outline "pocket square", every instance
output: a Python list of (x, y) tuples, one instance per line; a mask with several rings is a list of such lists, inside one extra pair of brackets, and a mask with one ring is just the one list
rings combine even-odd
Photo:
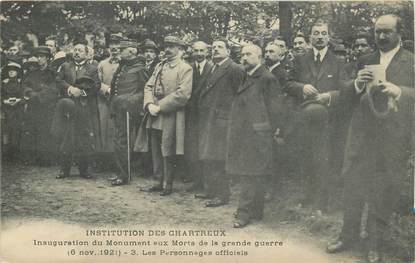
[(333, 75), (329, 75), (326, 77), (331, 78), (333, 77)]

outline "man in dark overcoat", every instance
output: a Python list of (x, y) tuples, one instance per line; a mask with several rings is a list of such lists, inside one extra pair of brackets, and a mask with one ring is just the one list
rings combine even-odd
[(24, 129), (22, 137), (22, 149), (26, 158), (31, 161), (41, 165), (50, 165), (55, 160), (56, 152), (56, 146), (51, 137), (50, 130), (56, 103), (58, 99), (58, 92), (56, 86), (56, 72), (49, 67), (49, 61), (51, 57), (51, 50), (46, 46), (40, 46), (34, 50), (34, 54), (38, 59), (38, 68), (28, 73), (22, 84), (26, 103), (27, 105), (24, 114)]
[(226, 169), (227, 173), (240, 176), (241, 185), (241, 189), (234, 227), (239, 228), (246, 226), (253, 219), (262, 219), (263, 215), (265, 191), (265, 179), (272, 171), (273, 154), (272, 143), (274, 131), (279, 124), (273, 122), (274, 117), (271, 108), (271, 97), (273, 93), (273, 89), (278, 88), (278, 81), (261, 62), (262, 54), (261, 48), (255, 45), (249, 45), (242, 48), (241, 58), (241, 62), (247, 72), (246, 80), (239, 87), (235, 98), (233, 102), (229, 118), (229, 128), (227, 136)]
[[(110, 89), (111, 113), (114, 119), (115, 130), (114, 143), (114, 157), (119, 170), (118, 175), (111, 183), (114, 186), (122, 185), (128, 183), (128, 146), (131, 150), (133, 144), (132, 139), (135, 139), (133, 126), (140, 123), (144, 114), (142, 110), (143, 106), (144, 92), (144, 87), (148, 77), (144, 64), (145, 62), (144, 57), (138, 54), (137, 43), (129, 39), (121, 40), (120, 46), (121, 50), (121, 59), (120, 64), (112, 80)], [(127, 145), (127, 121), (131, 121), (129, 127), (130, 141), (130, 145)], [(129, 114), (129, 120), (127, 120), (127, 110)]]
[(212, 69), (212, 62), (207, 60), (208, 51), (208, 47), (206, 43), (202, 41), (193, 42), (193, 52), (194, 62), (192, 63), (193, 71), (193, 75), (192, 94), (186, 106), (186, 123), (185, 130), (186, 134), (185, 139), (185, 152), (184, 156), (185, 166), (185, 170), (187, 178), (190, 178), (193, 184), (190, 189), (199, 192), (204, 191), (204, 184), (202, 166), (198, 156), (199, 151), (199, 127), (198, 102), (201, 90), (206, 80)]
[(77, 163), (81, 177), (90, 178), (91, 176), (88, 171), (90, 157), (99, 142), (99, 119), (97, 103), (97, 93), (99, 89), (99, 81), (97, 68), (95, 64), (88, 63), (87, 58), (87, 46), (83, 43), (78, 43), (74, 46), (73, 53), (73, 60), (63, 63), (58, 70), (56, 81), (61, 98), (57, 104), (55, 114), (53, 119), (51, 131), (58, 141), (60, 165), (60, 171), (56, 178), (58, 179), (69, 176), (73, 158)]
[(303, 191), (306, 193), (303, 202), (313, 202), (316, 209), (324, 211), (327, 209), (328, 201), (328, 191), (329, 179), (328, 175), (329, 167), (329, 157), (330, 147), (335, 145), (335, 138), (331, 138), (334, 125), (334, 116), (336, 101), (341, 85), (340, 78), (343, 66), (333, 54), (328, 50), (329, 34), (329, 29), (328, 24), (319, 21), (312, 26), (310, 38), (312, 48), (309, 52), (302, 56), (298, 57), (294, 60), (294, 67), (290, 74), (289, 80), (285, 88), (287, 93), (295, 98), (296, 102), (296, 117), (292, 126), (293, 133), (287, 136), (294, 136), (299, 148), (299, 157), (297, 160), (303, 171)]
[(245, 74), (242, 68), (229, 58), (230, 53), (228, 45), (226, 40), (217, 40), (212, 43), (212, 60), (214, 64), (211, 72), (201, 90), (198, 105), (199, 113), (199, 157), (203, 164), (203, 172), (206, 183), (207, 190), (207, 194), (196, 197), (212, 199), (206, 202), (206, 206), (211, 207), (221, 206), (228, 203), (230, 195), (228, 177), (225, 172), (226, 135), (228, 127), (228, 118), (232, 102), (238, 88), (242, 82)]
[[(414, 55), (400, 47), (401, 37), (401, 19), (394, 15), (384, 15), (377, 19), (375, 25), (375, 39), (378, 51), (362, 57), (358, 61), (358, 71), (354, 81), (342, 91), (341, 96), (346, 96), (357, 104), (352, 118), (347, 142), (343, 175), (345, 179), (343, 228), (339, 239), (329, 245), (327, 249), (330, 253), (338, 252), (351, 247), (358, 239), (361, 215), (364, 203), (362, 200), (367, 200), (369, 212), (367, 225), (368, 241), (367, 261), (373, 263), (381, 262), (382, 258), (379, 252), (390, 222), (392, 212), (402, 212), (397, 209), (404, 207), (404, 214), (408, 213), (413, 203), (413, 175), (408, 176), (407, 164), (414, 149), (414, 108), (415, 96), (413, 66), (414, 62)], [(385, 69), (386, 80), (381, 77), (382, 73), (366, 67), (370, 65), (376, 65)], [(411, 189), (404, 186), (409, 179)], [(406, 198), (402, 198), (402, 193), (408, 193)]]
[(288, 79), (288, 74), (292, 67), (292, 62), (286, 58), (284, 63), (283, 60), (285, 54), (283, 48), (273, 42), (271, 42), (265, 46), (265, 64), (270, 72), (277, 78), (278, 82), (271, 91), (271, 110), (275, 116), (278, 116), (280, 125), (279, 129), (275, 131), (274, 138), (274, 170), (269, 182), (267, 192), (266, 199), (273, 198), (273, 196), (281, 186), (282, 182), (282, 177), (286, 175), (290, 172), (290, 160), (295, 156), (289, 153), (289, 149), (286, 145), (284, 135), (286, 133), (288, 121), (290, 116), (289, 115), (292, 111), (292, 98), (287, 96), (283, 89)]

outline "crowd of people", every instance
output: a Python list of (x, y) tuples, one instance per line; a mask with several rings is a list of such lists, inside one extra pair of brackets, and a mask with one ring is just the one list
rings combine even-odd
[(289, 48), (283, 38), (274, 39), (264, 45), (254, 42), (232, 47), (227, 39), (217, 38), (211, 44), (200, 40), (188, 44), (176, 36), (166, 36), (160, 46), (148, 38), (141, 43), (118, 34), (112, 35), (107, 49), (97, 56), (84, 40), (75, 41), (70, 52), (59, 51), (57, 39), (49, 38), (25, 57), (19, 56), (19, 46), (13, 45), (2, 52), (6, 60), (1, 69), (2, 129), (3, 157), (35, 165), (59, 165), (58, 179), (69, 177), (72, 164), (78, 165), (80, 177), (91, 178), (91, 168), (108, 169), (112, 162), (116, 171), (115, 176), (108, 179), (113, 187), (130, 183), (132, 166), (155, 181), (153, 186), (141, 190), (167, 196), (173, 192), (173, 182), (179, 173), (191, 183), (195, 198), (206, 199), (205, 207), (216, 207), (228, 204), (231, 195), (230, 175), (237, 176), (241, 189), (233, 226), (240, 228), (262, 218), (266, 198), (278, 198), (282, 179), (293, 176), (297, 178), (303, 195), (300, 202), (324, 213), (328, 210), (331, 199), (338, 199), (343, 191), (344, 223), (339, 239), (329, 244), (327, 249), (331, 254), (351, 247), (359, 237), (363, 208), (368, 205), (368, 262), (381, 262), (379, 251), (391, 214), (412, 198), (401, 199), (402, 184), (407, 178), (407, 164), (413, 151), (414, 105), (415, 100), (413, 42), (401, 40), (401, 19), (393, 14), (378, 17), (374, 25), (374, 44), (370, 35), (360, 34), (356, 36), (349, 51), (343, 44), (331, 45), (329, 24), (319, 20), (313, 24), (309, 36), (298, 34), (292, 39), (293, 47)]

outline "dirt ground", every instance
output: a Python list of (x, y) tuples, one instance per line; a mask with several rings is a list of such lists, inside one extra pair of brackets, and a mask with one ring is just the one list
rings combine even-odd
[[(205, 208), (203, 201), (193, 198), (193, 194), (186, 192), (185, 188), (190, 186), (181, 182), (175, 182), (173, 195), (164, 198), (157, 194), (141, 192), (139, 188), (151, 186), (152, 181), (146, 178), (134, 176), (131, 184), (120, 187), (111, 187), (106, 179), (111, 173), (103, 172), (89, 180), (76, 176), (77, 170), (73, 168), (71, 177), (59, 180), (55, 179), (58, 169), (54, 167), (37, 167), (3, 163), (1, 183), (2, 241), (2, 252), (12, 243), (14, 231), (18, 232), (19, 228), (25, 227), (32, 231), (43, 228), (42, 234), (56, 228), (63, 233), (74, 226), (84, 229), (101, 227), (144, 226), (149, 228), (166, 227), (198, 229), (202, 228), (225, 229), (230, 236), (244, 235), (254, 238), (267, 238), (283, 240), (293, 244), (279, 262), (285, 263), (302, 262), (330, 262), (337, 263), (362, 262), (360, 253), (343, 253), (336, 255), (327, 255), (324, 251), (327, 241), (334, 238), (340, 227), (340, 214), (322, 215), (297, 207), (292, 203), (292, 208), (286, 208), (289, 202), (273, 201), (266, 204), (265, 217), (262, 222), (256, 222), (243, 229), (232, 229), (232, 215), (236, 208), (238, 187), (232, 186), (232, 198), (228, 205), (216, 208)], [(316, 259), (313, 261), (300, 261), (298, 251), (307, 252), (308, 257)], [(387, 262), (402, 262), (391, 259)], [(246, 262), (228, 260), (225, 262)], [(93, 260), (84, 262), (102, 262)], [(16, 263), (21, 261), (6, 261)], [(147, 260), (141, 262), (152, 262)]]

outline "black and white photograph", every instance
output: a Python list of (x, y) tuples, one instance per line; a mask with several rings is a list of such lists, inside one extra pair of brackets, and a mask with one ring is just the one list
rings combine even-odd
[(0, 263), (101, 263), (134, 262), (155, 263), (176, 262), (253, 263), (415, 263), (415, 170), (414, 1), (20, 1), (0, 0), (1, 158)]

